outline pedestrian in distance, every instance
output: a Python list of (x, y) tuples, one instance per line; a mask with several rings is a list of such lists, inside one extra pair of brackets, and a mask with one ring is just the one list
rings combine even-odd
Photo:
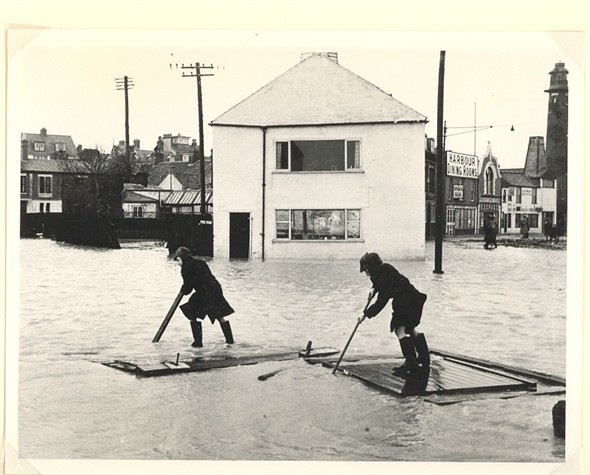
[(377, 296), (377, 300), (365, 310), (358, 320), (360, 324), (367, 318), (371, 319), (381, 312), (388, 302), (391, 299), (393, 312), (389, 331), (396, 334), (405, 361), (400, 367), (394, 368), (394, 373), (400, 375), (406, 375), (429, 369), (430, 361), (428, 346), (424, 334), (417, 331), (416, 327), (420, 324), (423, 308), (427, 295), (417, 290), (406, 277), (390, 264), (384, 263), (377, 253), (367, 253), (360, 258), (360, 272), (365, 272), (372, 282), (372, 287), (370, 297)]
[(552, 242), (552, 230), (553, 226), (551, 221), (549, 217), (546, 217), (544, 221), (543, 230), (544, 230), (545, 240), (547, 241), (551, 240)]
[(188, 247), (180, 246), (172, 257), (180, 263), (183, 282), (181, 290), (182, 294), (187, 295), (194, 291), (187, 303), (180, 306), (183, 313), (190, 323), (194, 341), (191, 346), (196, 347), (202, 347), (202, 326), (201, 321), (208, 317), (213, 325), (218, 320), (227, 343), (233, 345), (234, 341), (230, 323), (224, 318), (234, 313), (233, 309), (224, 297), (222, 287), (212, 273), (207, 263), (203, 260), (192, 256)]
[(520, 231), (523, 239), (528, 239), (529, 237), (529, 229), (530, 229), (527, 216), (523, 215), (520, 222)]
[(487, 249), (491, 247), (497, 248), (497, 242), (496, 240), (498, 228), (497, 227), (494, 216), (490, 217), (485, 226), (484, 237), (484, 243), (485, 241), (484, 247)]

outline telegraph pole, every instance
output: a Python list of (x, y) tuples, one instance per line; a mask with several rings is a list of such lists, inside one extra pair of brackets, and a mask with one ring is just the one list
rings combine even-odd
[(187, 69), (194, 70), (187, 73), (183, 72), (182, 77), (196, 77), (197, 81), (198, 122), (199, 124), (199, 147), (200, 169), (200, 187), (201, 195), (200, 212), (203, 216), (206, 212), (205, 181), (204, 143), (203, 116), (202, 98), (201, 77), (206, 76), (213, 76), (213, 74), (203, 74), (200, 69), (213, 69), (213, 65), (201, 65), (198, 61), (195, 65), (191, 64), (186, 67), (183, 63), (181, 66), (182, 69)]
[(126, 154), (127, 166), (130, 167), (130, 151), (129, 128), (129, 113), (128, 90), (134, 87), (133, 79), (128, 77), (127, 75), (122, 78), (115, 78), (116, 86), (116, 90), (124, 90), (125, 106), (125, 132), (126, 150)]
[(437, 126), (437, 143), (436, 166), (436, 190), (435, 213), (435, 226), (436, 230), (435, 241), (435, 268), (433, 272), (437, 274), (443, 274), (442, 267), (442, 244), (446, 217), (445, 216), (444, 195), (445, 173), (443, 156), (445, 147), (443, 136), (444, 82), (445, 60), (446, 51), (440, 51), (438, 91)]

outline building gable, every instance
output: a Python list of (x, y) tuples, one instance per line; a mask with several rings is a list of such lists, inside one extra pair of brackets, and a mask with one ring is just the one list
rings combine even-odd
[(314, 54), (296, 65), (214, 120), (210, 125), (273, 126), (384, 123), (411, 122), (427, 122), (426, 117), (400, 102), (376, 86), (353, 73), (325, 55)]

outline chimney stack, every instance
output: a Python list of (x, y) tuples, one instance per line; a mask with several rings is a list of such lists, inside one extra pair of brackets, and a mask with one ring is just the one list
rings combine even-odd
[(42, 137), (46, 137), (47, 135), (47, 130), (46, 128), (42, 128), (40, 132), (40, 134)]
[(140, 148), (140, 140), (138, 139), (134, 139), (133, 144), (134, 142), (134, 148), (135, 150), (139, 150)]

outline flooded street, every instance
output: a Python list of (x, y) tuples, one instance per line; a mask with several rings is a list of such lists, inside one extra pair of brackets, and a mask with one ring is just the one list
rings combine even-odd
[[(442, 407), (418, 397), (400, 398), (374, 390), (359, 381), (298, 359), (152, 378), (139, 378), (99, 364), (117, 359), (136, 362), (155, 362), (177, 358), (238, 356), (302, 349), (310, 339), (315, 347), (343, 348), (365, 303), (371, 282), (358, 269), (358, 261), (232, 261), (213, 259), (209, 263), (236, 313), (230, 317), (236, 345), (225, 345), (220, 326), (203, 323), (204, 349), (193, 349), (189, 323), (178, 310), (159, 343), (151, 341), (181, 286), (180, 268), (168, 258), (166, 248), (129, 243), (120, 250), (97, 250), (60, 244), (47, 240), (20, 240), (20, 272), (18, 452), (21, 458), (37, 459), (377, 461), (564, 462), (565, 442), (553, 436), (551, 408), (562, 396), (523, 396), (510, 399), (478, 398)], [(503, 247), (485, 252), (480, 242), (447, 242), (443, 251), (443, 275), (433, 274), (433, 243), (428, 242), (426, 261), (392, 263), (428, 296), (420, 329), (426, 334), (430, 347), (565, 377), (566, 295), (566, 251)], [(399, 346), (389, 331), (390, 305), (379, 316), (360, 325), (346, 355), (400, 355)], [(258, 381), (258, 375), (285, 368), (267, 381)]]

